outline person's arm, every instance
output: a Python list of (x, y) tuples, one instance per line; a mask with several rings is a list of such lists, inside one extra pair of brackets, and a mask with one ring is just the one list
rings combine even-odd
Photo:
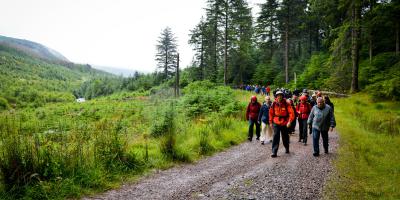
[(272, 128), (273, 122), (274, 110), (273, 109), (274, 105), (273, 107), (274, 104), (272, 104), (269, 109), (269, 123)]
[(311, 110), (310, 114), (308, 118), (307, 123), (309, 125), (311, 125), (314, 117), (314, 106)]
[(260, 111), (258, 117), (258, 121), (261, 122), (261, 120), (264, 110), (264, 105), (262, 105), (260, 109)]
[(250, 102), (247, 107), (246, 114), (246, 119), (248, 122), (249, 118), (250, 106)]
[(290, 105), (288, 105), (289, 118), (288, 125), (288, 127), (291, 123), (292, 122), (295, 120), (295, 115), (293, 107)]

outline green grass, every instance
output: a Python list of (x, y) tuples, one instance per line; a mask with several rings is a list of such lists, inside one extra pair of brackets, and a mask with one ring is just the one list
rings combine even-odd
[(400, 145), (400, 125), (399, 121), (400, 115), (400, 106), (399, 102), (375, 102), (371, 101), (370, 97), (364, 94), (358, 94), (350, 98), (340, 99), (334, 99), (336, 120), (340, 137), (338, 157), (335, 163), (335, 167), (338, 173), (338, 177), (333, 177), (326, 188), (325, 195), (325, 199), (400, 199), (400, 157), (398, 154), (398, 149)]
[[(166, 169), (178, 163), (186, 163), (194, 161), (245, 141), (247, 126), (244, 120), (244, 107), (219, 107), (223, 112), (207, 112), (192, 118), (187, 116), (186, 105), (167, 98), (154, 99), (139, 93), (124, 93), (95, 99), (82, 104), (76, 103), (51, 103), (37, 109), (25, 109), (9, 112), (1, 112), (0, 121), (0, 199), (55, 199), (76, 198), (117, 187), (124, 181), (134, 181), (143, 174), (150, 173), (154, 169)], [(155, 121), (162, 124), (156, 127), (160, 134), (151, 135)], [(217, 99), (212, 99), (212, 95), (208, 98), (216, 103), (227, 100), (221, 99), (222, 95), (216, 95)], [(225, 90), (235, 96), (242, 96), (236, 91)], [(236, 102), (231, 105), (241, 104)]]

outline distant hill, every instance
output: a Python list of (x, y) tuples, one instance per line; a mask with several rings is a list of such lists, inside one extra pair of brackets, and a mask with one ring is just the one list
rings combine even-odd
[(58, 62), (70, 62), (67, 58), (60, 53), (56, 51), (41, 44), (27, 40), (12, 38), (10, 37), (0, 36), (0, 45), (9, 47), (17, 50), (24, 53), (32, 56), (35, 57), (49, 61)]
[(111, 73), (118, 76), (122, 75), (124, 77), (130, 77), (134, 75), (134, 74), (138, 72), (139, 71), (129, 69), (119, 68), (109, 67), (93, 65), (92, 67), (96, 69), (98, 69), (107, 72)]
[(0, 111), (6, 109), (13, 108), (34, 107), (38, 107), (50, 102), (67, 102), (74, 101), (77, 95), (76, 92), (84, 82), (97, 77), (116, 77), (116, 76), (106, 72), (95, 69), (88, 65), (77, 64), (70, 62), (61, 54), (42, 45), (31, 41), (15, 39), (1, 36), (0, 39)]

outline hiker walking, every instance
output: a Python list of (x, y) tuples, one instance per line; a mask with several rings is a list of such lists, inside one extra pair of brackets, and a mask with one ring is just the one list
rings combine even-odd
[(328, 153), (328, 130), (333, 131), (333, 129), (336, 125), (334, 114), (331, 107), (328, 105), (326, 105), (322, 97), (318, 97), (317, 100), (317, 105), (313, 107), (309, 116), (307, 123), (310, 125), (312, 124), (313, 146), (314, 151), (313, 155), (315, 156), (319, 156), (319, 141), (320, 135), (322, 136), (323, 144), (324, 149), (326, 154)]
[(277, 157), (277, 152), (279, 147), (280, 137), (282, 135), (283, 144), (286, 150), (285, 152), (289, 154), (289, 141), (288, 128), (294, 119), (294, 112), (291, 106), (287, 104), (285, 99), (283, 99), (283, 91), (277, 91), (275, 100), (272, 104), (269, 111), (269, 119), (270, 125), (274, 132), (273, 136), (272, 147), (272, 152), (271, 157)]
[(307, 97), (304, 95), (303, 94), (300, 98), (300, 102), (296, 107), (296, 111), (298, 115), (299, 129), (299, 142), (303, 142), (305, 146), (307, 143), (307, 122), (309, 115), (311, 111), (311, 106), (307, 101)]
[(254, 125), (256, 126), (256, 139), (259, 140), (260, 136), (260, 123), (258, 122), (258, 118), (261, 107), (261, 105), (258, 101), (257, 103), (257, 97), (252, 95), (251, 100), (247, 107), (246, 114), (246, 118), (249, 122), (248, 140), (252, 142)]
[(272, 141), (272, 130), (270, 126), (269, 125), (269, 110), (272, 103), (270, 97), (266, 95), (265, 100), (262, 106), (259, 114), (258, 121), (261, 122), (261, 136), (260, 141), (261, 139), (261, 144), (263, 145), (266, 143), (271, 143)]
[(330, 100), (329, 96), (326, 95), (322, 98), (324, 98), (325, 104), (329, 105), (332, 109), (333, 114), (334, 112), (334, 105)]

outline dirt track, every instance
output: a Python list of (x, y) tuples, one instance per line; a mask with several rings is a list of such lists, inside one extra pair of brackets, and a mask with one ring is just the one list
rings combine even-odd
[[(319, 157), (313, 157), (312, 152), (312, 139), (310, 134), (308, 138), (308, 145), (306, 146), (298, 142), (298, 132), (290, 138), (290, 153), (287, 155), (281, 142), (277, 158), (270, 158), (272, 144), (262, 145), (257, 141), (243, 143), (228, 150), (202, 160), (196, 163), (176, 167), (151, 175), (140, 180), (136, 184), (126, 185), (117, 190), (113, 190), (103, 194), (93, 197), (93, 199), (320, 199), (325, 181), (332, 169), (331, 161), (335, 158), (336, 154), (338, 137), (336, 132), (329, 132), (329, 154), (322, 153)], [(320, 140), (320, 151), (323, 151), (322, 140)]]

